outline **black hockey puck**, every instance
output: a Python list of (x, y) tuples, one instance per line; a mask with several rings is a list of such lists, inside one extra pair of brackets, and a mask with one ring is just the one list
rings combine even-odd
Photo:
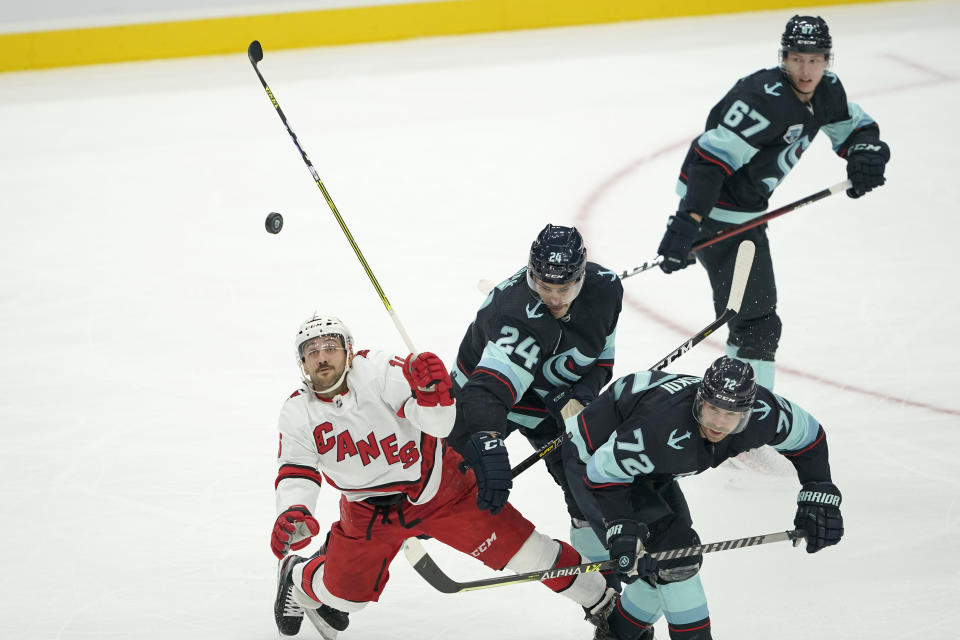
[(272, 212), (265, 218), (265, 227), (267, 231), (272, 234), (277, 234), (283, 229), (283, 218), (281, 214), (277, 212)]

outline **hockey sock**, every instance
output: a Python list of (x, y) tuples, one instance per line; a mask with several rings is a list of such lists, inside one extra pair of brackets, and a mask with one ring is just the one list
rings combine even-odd
[(656, 590), (641, 580), (626, 586), (620, 600), (608, 619), (610, 628), (618, 639), (625, 640), (633, 640), (643, 637), (661, 615), (661, 608)]
[(757, 384), (761, 385), (773, 391), (775, 378), (775, 362), (771, 360), (762, 360), (738, 356), (739, 347), (729, 344), (726, 345), (726, 356), (738, 359), (744, 362), (749, 363), (754, 370)]
[(710, 627), (709, 614), (706, 597), (699, 574), (692, 577), (682, 581), (659, 585), (657, 589), (663, 609), (664, 615), (669, 624), (670, 633), (672, 640), (710, 640)]

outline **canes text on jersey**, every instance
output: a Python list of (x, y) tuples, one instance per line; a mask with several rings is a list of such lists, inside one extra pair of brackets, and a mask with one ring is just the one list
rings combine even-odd
[(348, 430), (344, 430), (334, 436), (329, 436), (335, 427), (329, 422), (324, 422), (314, 428), (313, 433), (318, 452), (322, 455), (328, 453), (336, 446), (337, 450), (337, 462), (341, 462), (350, 456), (359, 456), (364, 467), (383, 454), (386, 463), (390, 465), (401, 463), (404, 469), (409, 468), (421, 458), (415, 442), (411, 440), (401, 446), (396, 443), (396, 434), (391, 434), (378, 441), (372, 431), (366, 437), (355, 441)]

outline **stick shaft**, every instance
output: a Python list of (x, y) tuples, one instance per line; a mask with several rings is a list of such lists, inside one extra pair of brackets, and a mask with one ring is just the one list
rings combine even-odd
[[(694, 252), (758, 226), (770, 220), (850, 188), (852, 184), (848, 179), (796, 201), (769, 212), (750, 221), (724, 230), (709, 238), (693, 245), (692, 250)], [(659, 266), (663, 261), (663, 256), (657, 256), (656, 258), (645, 262), (631, 269), (624, 271), (618, 276), (622, 279), (633, 276)]]
[[(431, 586), (444, 593), (454, 593), (546, 580), (561, 577), (615, 569), (615, 561), (611, 560), (582, 564), (508, 576), (504, 576), (466, 582), (456, 582), (443, 573), (430, 556), (425, 554), (421, 556), (406, 555), (414, 568)], [(654, 558), (661, 560), (692, 556), (701, 553), (709, 553), (732, 550), (784, 541), (797, 541), (804, 537), (804, 532), (799, 530), (786, 531), (697, 545), (651, 553)]]
[(291, 126), (278, 102), (257, 65), (262, 58), (262, 49), (258, 41), (253, 41), (248, 49), (248, 57), (266, 93), (313, 179), (320, 190), (343, 233), (363, 268), (367, 276), (377, 293), (410, 352), (416, 352), (411, 340), (367, 262), (329, 193)]

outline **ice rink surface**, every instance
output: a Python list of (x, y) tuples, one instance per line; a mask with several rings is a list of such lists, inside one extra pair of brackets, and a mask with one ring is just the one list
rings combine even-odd
[[(359, 346), (404, 352), (403, 343), (263, 92), (238, 41), (237, 55), (0, 75), (0, 185), (4, 217), (0, 243), (0, 514), (0, 638), (255, 639), (276, 636), (272, 613), (275, 563), (267, 543), (274, 516), (276, 416), (298, 381), (291, 344), (298, 324), (315, 310), (338, 314), (351, 326)], [(775, 63), (779, 35), (792, 10), (475, 36), (287, 52), (266, 50), (261, 68), (385, 291), (419, 349), (437, 351), (448, 363), (482, 299), (475, 282), (503, 279), (525, 263), (529, 243), (546, 222), (579, 225), (593, 260), (620, 271), (654, 257), (667, 218), (677, 205), (673, 187), (683, 154), (713, 105), (739, 77)], [(956, 636), (960, 590), (960, 424), (955, 237), (959, 174), (953, 120), (960, 107), (956, 49), (960, 33), (960, 4), (952, 1), (821, 8), (834, 34), (837, 71), (850, 97), (875, 118), (892, 150), (887, 186), (856, 201), (840, 194), (772, 222), (770, 231), (784, 323), (776, 390), (815, 414), (829, 433), (834, 480), (843, 491), (846, 535), (841, 545), (812, 556), (784, 544), (708, 555), (702, 571), (716, 638), (943, 638)], [(381, 602), (356, 615), (343, 638), (582, 639), (591, 635), (579, 608), (536, 584), (453, 595), (435, 593), (400, 557)], [(713, 318), (707, 279), (698, 266), (668, 277), (657, 270), (628, 279), (618, 336), (616, 376), (647, 367)], [(722, 468), (683, 482), (700, 535), (706, 542), (791, 528), (797, 484), (795, 478)], [(772, 200), (777, 207), (845, 179), (844, 167), (821, 134)], [(568, 536), (561, 496), (541, 467), (520, 476), (512, 499), (545, 533)], [(480, 563), (426, 542), (442, 566), (459, 581), (491, 575)], [(721, 351), (725, 333), (690, 351), (670, 371), (699, 374)], [(337, 517), (335, 491), (325, 487), (317, 512), (324, 525)], [(263, 219), (270, 210), (283, 212), (287, 227), (276, 237), (264, 232)], [(531, 450), (517, 435), (508, 441), (515, 463)]]

